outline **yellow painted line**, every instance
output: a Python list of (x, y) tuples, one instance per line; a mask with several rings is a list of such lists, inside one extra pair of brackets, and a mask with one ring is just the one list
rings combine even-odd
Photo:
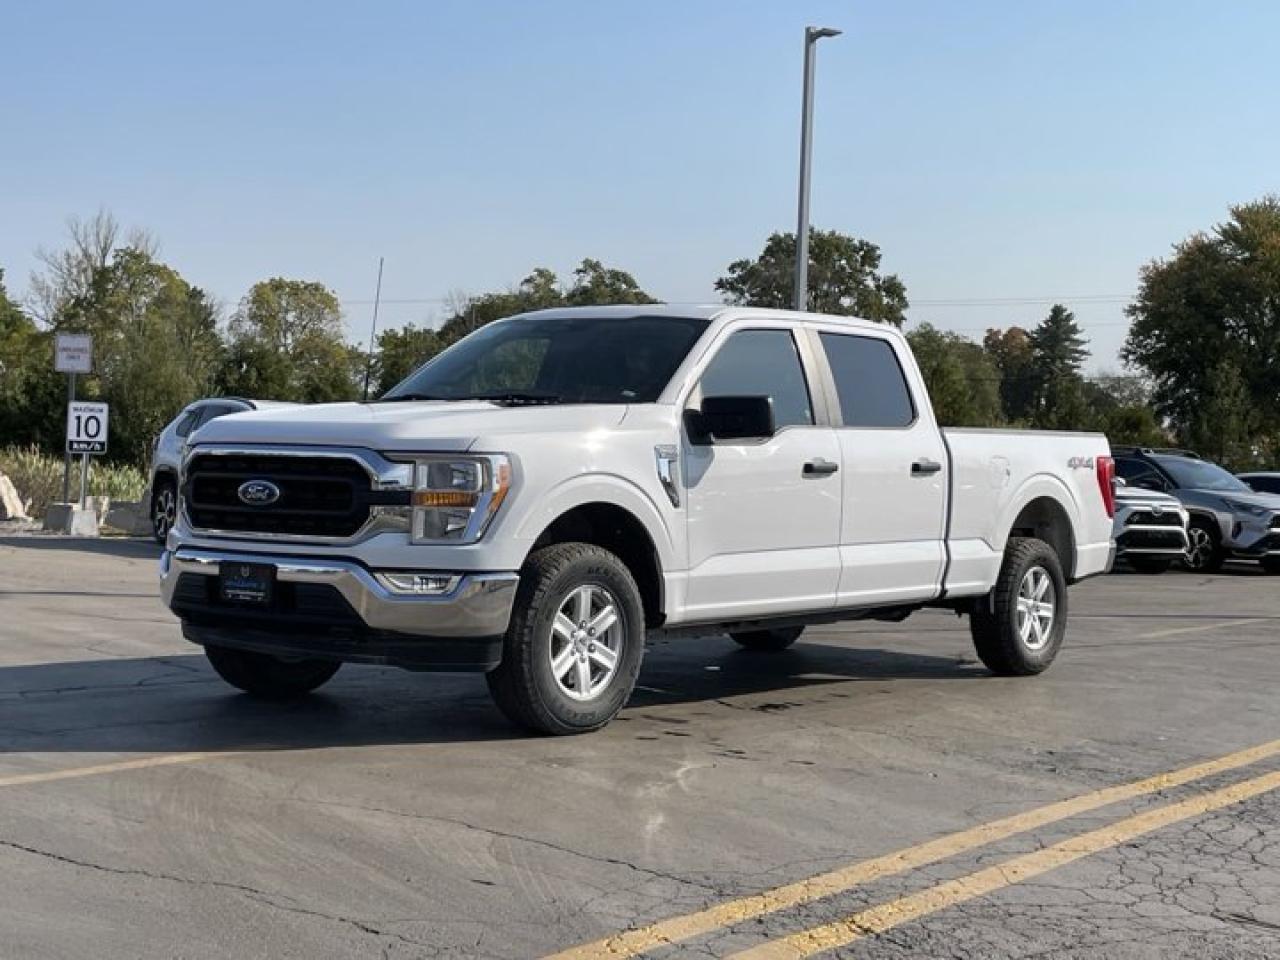
[(859, 912), (841, 920), (820, 926), (731, 955), (734, 960), (795, 960), (847, 945), (864, 937), (881, 933), (913, 920), (986, 895), (1136, 839), (1156, 830), (1280, 789), (1280, 770), (1145, 812), (971, 874)]
[(1205, 625), (1175, 628), (1138, 635), (1132, 639), (1144, 640), (1217, 630), (1226, 627), (1236, 627), (1271, 622), (1271, 618), (1249, 618), (1223, 621)]
[(1221, 757), (1119, 786), (1105, 788), (983, 824), (913, 846), (746, 897), (719, 903), (703, 910), (625, 931), (551, 955), (548, 960), (618, 960), (637, 956), (655, 948), (693, 938), (770, 913), (840, 893), (869, 882), (929, 865), (1017, 834), (1080, 815), (1111, 804), (1144, 796), (1280, 755), (1280, 740), (1275, 740)]
[(201, 752), (195, 753), (171, 754), (68, 769), (4, 776), (0, 776), (0, 787), (10, 787), (103, 775), (126, 771), (191, 763), (237, 755), (231, 752)]

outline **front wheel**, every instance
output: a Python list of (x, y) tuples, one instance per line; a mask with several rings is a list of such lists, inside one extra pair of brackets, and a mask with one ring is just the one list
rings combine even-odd
[(206, 656), (220, 677), (233, 686), (257, 698), (271, 700), (287, 700), (305, 695), (331, 679), (340, 667), (340, 662), (321, 660), (285, 660), (261, 653), (211, 645), (205, 648)]
[(1188, 528), (1189, 547), (1183, 561), (1186, 568), (1194, 572), (1207, 573), (1217, 573), (1221, 568), (1225, 558), (1219, 541), (1220, 535), (1217, 524), (1206, 519), (1198, 518), (1192, 521)]
[(971, 633), (978, 657), (992, 672), (1002, 676), (1025, 676), (1041, 673), (1053, 662), (1063, 642), (1067, 617), (1067, 597), (1066, 582), (1056, 552), (1046, 542), (1033, 538), (1011, 538), (1008, 544), (996, 585), (988, 595), (979, 601), (970, 618)]
[(151, 506), (151, 516), (154, 538), (158, 544), (165, 544), (168, 534), (175, 522), (177, 509), (177, 490), (172, 480), (166, 478), (157, 480), (154, 487)]
[(486, 676), (495, 703), (514, 724), (539, 733), (562, 735), (586, 732), (602, 728), (620, 712), (633, 690), (643, 654), (645, 628), (642, 601), (633, 576), (617, 556), (598, 546), (581, 543), (555, 544), (532, 554), (521, 571), (515, 608), (504, 640), (502, 664)]

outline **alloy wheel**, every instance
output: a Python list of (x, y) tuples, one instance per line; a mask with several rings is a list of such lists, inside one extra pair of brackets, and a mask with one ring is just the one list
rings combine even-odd
[(1188, 531), (1189, 545), (1186, 555), (1186, 564), (1190, 569), (1197, 570), (1205, 569), (1215, 547), (1211, 536), (1207, 530), (1199, 526), (1193, 526)]
[(153, 525), (157, 538), (163, 539), (173, 526), (176, 516), (176, 495), (171, 487), (165, 485), (156, 496), (153, 511)]
[(1033, 566), (1025, 574), (1020, 585), (1017, 600), (1017, 627), (1020, 640), (1030, 650), (1036, 651), (1044, 648), (1050, 641), (1054, 624), (1056, 597), (1054, 585), (1049, 573), (1042, 566)]
[(617, 672), (624, 639), (623, 625), (619, 617), (617, 602), (609, 591), (597, 584), (583, 584), (570, 591), (557, 608), (551, 629), (549, 657), (552, 674), (561, 691), (575, 701), (592, 700), (607, 688)]

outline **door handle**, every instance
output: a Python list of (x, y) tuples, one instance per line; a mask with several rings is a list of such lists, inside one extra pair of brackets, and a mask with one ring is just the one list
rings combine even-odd
[(805, 463), (803, 467), (803, 474), (806, 476), (824, 476), (833, 474), (838, 471), (838, 464), (821, 458), (816, 459)]
[(913, 476), (922, 476), (935, 474), (942, 470), (942, 464), (927, 458), (913, 462), (911, 466), (911, 472)]

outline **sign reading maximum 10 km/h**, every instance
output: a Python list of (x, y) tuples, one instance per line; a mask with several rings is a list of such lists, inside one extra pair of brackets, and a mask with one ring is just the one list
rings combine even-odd
[(66, 442), (68, 454), (104, 454), (107, 450), (108, 422), (109, 411), (107, 402), (72, 401), (68, 406)]

